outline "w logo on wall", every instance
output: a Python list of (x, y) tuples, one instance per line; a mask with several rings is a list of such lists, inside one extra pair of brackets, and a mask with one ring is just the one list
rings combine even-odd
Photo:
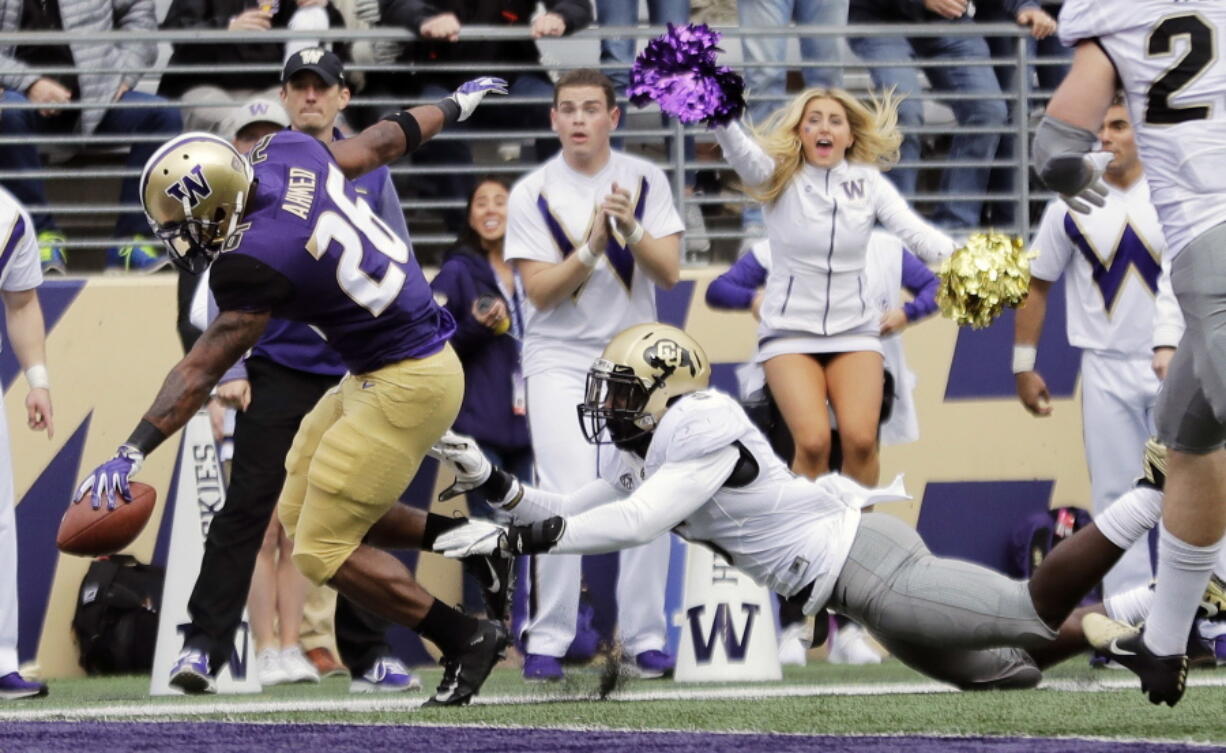
[(194, 208), (204, 199), (211, 195), (212, 190), (204, 175), (202, 166), (197, 164), (182, 178), (165, 189), (167, 195), (181, 202), (186, 200), (189, 206)]

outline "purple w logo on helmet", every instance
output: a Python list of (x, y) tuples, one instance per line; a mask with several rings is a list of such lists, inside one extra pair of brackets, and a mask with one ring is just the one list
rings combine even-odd
[(186, 200), (189, 206), (194, 208), (204, 199), (212, 194), (212, 190), (204, 175), (202, 166), (197, 164), (182, 178), (165, 189), (166, 194), (182, 202)]

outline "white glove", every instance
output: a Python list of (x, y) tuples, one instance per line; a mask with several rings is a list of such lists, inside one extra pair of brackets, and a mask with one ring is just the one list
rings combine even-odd
[(1089, 214), (1096, 207), (1104, 207), (1108, 190), (1102, 178), (1107, 166), (1115, 158), (1111, 152), (1100, 151), (1087, 153), (1082, 159), (1087, 168), (1091, 171), (1092, 176), (1085, 188), (1073, 196), (1063, 195), (1059, 196), (1070, 209), (1081, 214)]
[(506, 538), (506, 529), (496, 524), (479, 520), (471, 520), (466, 524), (450, 530), (438, 536), (432, 549), (449, 558), (458, 559), (476, 555), (491, 555), (504, 553)]
[(460, 114), (457, 121), (464, 121), (470, 117), (485, 96), (490, 93), (495, 93), (504, 95), (508, 94), (507, 83), (504, 79), (485, 76), (464, 83), (449, 97), (460, 106)]
[(455, 481), (439, 495), (439, 500), (443, 501), (465, 493), (485, 483), (491, 475), (492, 466), (473, 439), (448, 430), (431, 448), (427, 453), (450, 468), (455, 473)]

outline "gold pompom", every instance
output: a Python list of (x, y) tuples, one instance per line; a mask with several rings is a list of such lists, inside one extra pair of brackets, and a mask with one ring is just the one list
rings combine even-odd
[(976, 329), (987, 327), (1001, 313), (1006, 305), (1015, 307), (1023, 301), (1028, 293), (1030, 278), (1030, 260), (1035, 254), (1025, 251), (1021, 239), (994, 232), (972, 234), (964, 245), (943, 261), (937, 275), (940, 281), (937, 297), (938, 304), (943, 315), (961, 325), (969, 324)]

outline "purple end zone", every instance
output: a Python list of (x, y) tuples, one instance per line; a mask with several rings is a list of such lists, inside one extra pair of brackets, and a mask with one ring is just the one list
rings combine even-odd
[(1141, 753), (1164, 753), (1176, 751), (1222, 751), (1226, 748), (1167, 743), (1129, 743), (1089, 740), (1058, 740), (1038, 738), (943, 738), (919, 736), (881, 737), (851, 737), (755, 734), (716, 734), (700, 732), (630, 732), (405, 725), (372, 725), (201, 723), (24, 722), (0, 724), (0, 750), (45, 753), (107, 753), (111, 751), (191, 751), (195, 753), (236, 753), (250, 751), (327, 751), (331, 753), (370, 753), (377, 750), (489, 750), (504, 753), (537, 753), (541, 751), (573, 751), (603, 753), (612, 750), (649, 750), (682, 753), (708, 753), (715, 750), (780, 753), (884, 753), (905, 749), (912, 753), (960, 753), (973, 751), (995, 753)]

